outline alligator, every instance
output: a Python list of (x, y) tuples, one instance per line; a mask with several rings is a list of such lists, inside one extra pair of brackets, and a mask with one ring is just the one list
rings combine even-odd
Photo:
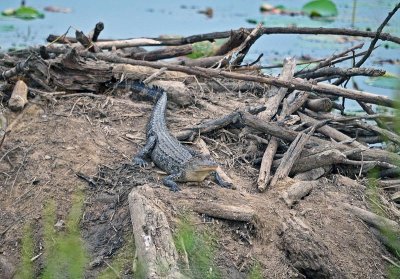
[(134, 91), (145, 91), (148, 97), (156, 101), (152, 114), (147, 125), (146, 134), (146, 144), (141, 150), (133, 159), (133, 163), (142, 167), (146, 167), (148, 163), (145, 160), (149, 155), (156, 166), (169, 174), (163, 180), (163, 184), (175, 192), (180, 190), (176, 182), (202, 182), (208, 175), (213, 174), (217, 182), (220, 186), (230, 188), (232, 185), (221, 178), (216, 171), (219, 165), (208, 156), (200, 153), (190, 148), (183, 145), (174, 137), (170, 133), (167, 128), (166, 121), (167, 93), (159, 87), (148, 87), (139, 82), (133, 82), (130, 87)]

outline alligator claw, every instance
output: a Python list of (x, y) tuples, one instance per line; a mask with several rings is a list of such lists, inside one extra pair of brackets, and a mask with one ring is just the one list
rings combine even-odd
[(141, 158), (137, 157), (134, 157), (133, 160), (134, 165), (137, 165), (143, 168), (146, 168), (148, 164), (146, 161)]
[(221, 176), (217, 173), (219, 172), (214, 172), (213, 174), (215, 178), (218, 185), (220, 185), (220, 187), (225, 188), (232, 188), (233, 184), (229, 182), (223, 180)]
[(219, 183), (220, 187), (225, 188), (230, 188), (228, 189), (232, 188), (233, 184), (228, 182), (222, 181), (224, 182), (221, 182)]
[(178, 186), (174, 186), (170, 188), (171, 191), (176, 192), (180, 191), (180, 188)]

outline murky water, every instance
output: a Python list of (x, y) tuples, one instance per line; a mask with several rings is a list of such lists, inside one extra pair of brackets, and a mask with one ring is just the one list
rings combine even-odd
[[(71, 8), (73, 12), (65, 14), (45, 12), (45, 18), (31, 21), (0, 17), (0, 50), (6, 50), (11, 47), (24, 47), (28, 45), (46, 44), (45, 39), (49, 33), (60, 34), (65, 32), (70, 26), (88, 33), (98, 21), (104, 22), (105, 28), (100, 37), (105, 38), (155, 37), (163, 34), (175, 35), (189, 35), (234, 29), (242, 27), (254, 27), (247, 20), (263, 21), (266, 26), (286, 26), (291, 25), (317, 27), (338, 27), (351, 28), (353, 24), (353, 6), (356, 1), (354, 27), (363, 30), (369, 29), (375, 30), (393, 7), (396, 1), (388, 0), (361, 0), (355, 1), (347, 0), (334, 0), (339, 10), (339, 15), (335, 21), (331, 22), (314, 21), (305, 16), (262, 15), (259, 11), (259, 6), (266, 1), (237, 0), (233, 1), (213, 0), (172, 0), (168, 1), (162, 0), (134, 1), (122, 0), (116, 1), (102, 0), (92, 1), (72, 0), (68, 1), (56, 0), (52, 1), (34, 0), (27, 0), (27, 5), (32, 6), (42, 11), (45, 6), (58, 6)], [(281, 62), (284, 56), (293, 56), (310, 55), (314, 58), (322, 58), (363, 41), (367, 42), (365, 48), (369, 45), (370, 39), (353, 39), (349, 41), (337, 36), (289, 35), (268, 35), (258, 40), (251, 50), (248, 59), (253, 59), (263, 52), (262, 65), (269, 65)], [(383, 68), (392, 73), (398, 73), (398, 65), (382, 64), (375, 63), (379, 60), (400, 58), (400, 47), (392, 43), (382, 42), (382, 47), (376, 50), (366, 66), (374, 66)], [(271, 0), (267, 2), (273, 5), (283, 4), (288, 10), (300, 10), (306, 0), (288, 1)], [(364, 82), (365, 78), (356, 78), (361, 88), (367, 91), (387, 95), (393, 94), (392, 90), (369, 86)], [(400, 36), (400, 14), (396, 14), (384, 31)], [(0, 10), (18, 6), (20, 1), (2, 0), (0, 4)], [(208, 7), (214, 9), (212, 18), (198, 12)], [(75, 33), (70, 31), (71, 36)]]

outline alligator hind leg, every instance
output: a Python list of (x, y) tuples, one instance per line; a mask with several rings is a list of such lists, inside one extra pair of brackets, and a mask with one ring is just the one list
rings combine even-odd
[(167, 176), (163, 179), (163, 184), (168, 187), (170, 188), (170, 190), (175, 192), (180, 191), (180, 189), (175, 181), (175, 180), (181, 176), (181, 174), (179, 171), (178, 173), (174, 173)]
[(144, 160), (145, 157), (149, 155), (152, 151), (155, 145), (156, 141), (156, 136), (150, 136), (147, 140), (146, 144), (145, 145), (141, 150), (133, 159), (134, 164), (138, 165), (142, 167), (146, 167), (148, 163)]

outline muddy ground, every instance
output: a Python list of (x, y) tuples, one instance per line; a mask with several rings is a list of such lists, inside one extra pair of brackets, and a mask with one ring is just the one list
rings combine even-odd
[[(130, 165), (131, 158), (145, 142), (145, 126), (153, 105), (147, 102), (130, 100), (126, 94), (98, 98), (78, 97), (59, 98), (55, 101), (33, 99), (22, 113), (8, 114), (11, 130), (0, 150), (0, 252), (1, 258), (10, 269), (17, 267), (20, 259), (21, 240), (24, 224), (31, 221), (34, 225), (35, 256), (43, 251), (41, 240), (41, 219), (44, 204), (51, 199), (57, 202), (57, 220), (65, 220), (70, 207), (72, 194), (82, 188), (85, 193), (85, 207), (81, 223), (82, 233), (91, 258), (86, 274), (86, 278), (94, 278), (101, 269), (108, 268), (102, 260), (112, 258), (124, 244), (124, 236), (131, 234), (131, 224), (127, 202), (127, 196), (131, 189), (146, 184), (154, 187), (156, 199), (165, 211), (173, 229), (182, 212), (191, 214), (198, 230), (211, 229), (217, 234), (217, 251), (215, 262), (223, 269), (224, 278), (245, 278), (255, 262), (260, 263), (264, 278), (387, 278), (387, 263), (381, 256), (391, 257), (365, 224), (342, 207), (340, 203), (344, 202), (368, 209), (365, 199), (366, 187), (337, 173), (319, 180), (317, 185), (311, 193), (292, 208), (288, 208), (280, 197), (283, 189), (287, 188), (291, 181), (281, 182), (277, 188), (257, 194), (256, 185), (259, 166), (250, 163), (266, 148), (263, 144), (252, 145), (242, 136), (239, 130), (223, 130), (203, 137), (209, 148), (214, 159), (220, 163), (239, 189), (233, 190), (220, 188), (210, 179), (200, 184), (181, 184), (182, 192), (172, 193), (159, 182), (163, 175), (157, 168), (139, 169)], [(168, 111), (168, 123), (173, 133), (206, 119), (211, 119), (247, 105), (259, 102), (258, 97), (251, 95), (239, 97), (232, 93), (215, 95), (211, 93), (197, 97), (199, 102), (186, 108), (172, 106)], [(257, 223), (253, 225), (220, 219), (207, 218), (191, 211), (191, 205), (212, 202), (250, 207), (257, 212)], [(34, 277), (39, 276), (45, 260), (42, 256), (34, 261), (36, 273)], [(78, 172), (94, 179), (92, 184), (78, 177)], [(123, 277), (130, 278), (135, 275), (128, 265)], [(205, 109), (205, 102), (210, 106)]]

